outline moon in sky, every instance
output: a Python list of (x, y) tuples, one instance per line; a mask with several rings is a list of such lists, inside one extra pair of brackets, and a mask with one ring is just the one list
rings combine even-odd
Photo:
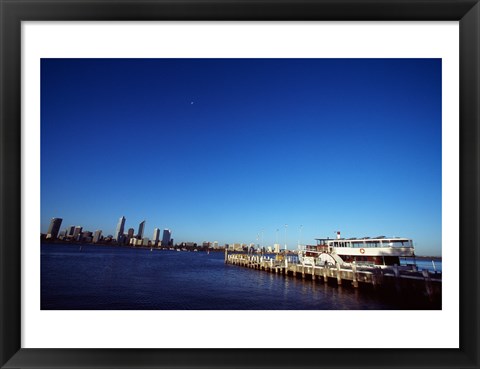
[(192, 100), (190, 104), (193, 105), (194, 103)]

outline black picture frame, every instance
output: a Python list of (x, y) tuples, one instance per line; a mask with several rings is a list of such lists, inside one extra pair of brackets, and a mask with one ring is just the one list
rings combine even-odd
[[(0, 279), (0, 364), (2, 368), (47, 368), (54, 367), (111, 368), (116, 367), (201, 368), (265, 368), (270, 367), (287, 368), (326, 367), (359, 368), (479, 368), (479, 332), (479, 234), (478, 230), (479, 188), (480, 45), (480, 6), (477, 0), (262, 0), (183, 0), (179, 1), (163, 0), (116, 1), (102, 0), (77, 1), (41, 0), (30, 1), (0, 0), (1, 24), (1, 77), (1, 107), (0, 141), (1, 146)], [(459, 21), (460, 27), (460, 179), (460, 349), (180, 349), (21, 349), (21, 254), (20, 250), (21, 210), (21, 22), (30, 20), (67, 21), (87, 20), (100, 21), (134, 20), (138, 21), (161, 20), (301, 20), (306, 21), (319, 20), (340, 21), (344, 20), (393, 21), (399, 20), (420, 21)]]

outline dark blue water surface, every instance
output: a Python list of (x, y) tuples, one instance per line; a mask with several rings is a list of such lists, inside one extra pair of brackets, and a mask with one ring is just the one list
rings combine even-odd
[(413, 301), (407, 302), (403, 299), (395, 300), (367, 291), (298, 279), (225, 264), (223, 252), (181, 252), (107, 246), (49, 244), (41, 244), (41, 309), (81, 310), (85, 309), (130, 310), (186, 310), (259, 310), (270, 309), (274, 310), (351, 309), (399, 309), (424, 308)]

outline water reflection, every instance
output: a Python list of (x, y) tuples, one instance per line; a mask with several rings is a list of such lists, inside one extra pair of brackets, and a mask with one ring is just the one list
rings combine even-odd
[(347, 286), (337, 286), (335, 280), (330, 284), (323, 282), (323, 275), (315, 281), (256, 270), (225, 264), (223, 253), (204, 253), (164, 251), (83, 245), (80, 253), (78, 246), (54, 245), (42, 245), (41, 260), (41, 309), (112, 309), (209, 310), (309, 310), (336, 309), (393, 309), (410, 308), (414, 305)]

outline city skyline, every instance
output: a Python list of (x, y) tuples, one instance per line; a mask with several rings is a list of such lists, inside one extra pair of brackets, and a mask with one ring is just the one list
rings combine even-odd
[(147, 219), (144, 233), (151, 236), (155, 227), (175, 230), (175, 242), (197, 240), (217, 241), (221, 244), (236, 242), (274, 244), (277, 238), (283, 249), (286, 223), (288, 249), (294, 249), (298, 242), (311, 245), (317, 237), (334, 237), (337, 230), (345, 237), (412, 237), (420, 254), (441, 256), (441, 60), (435, 59), (42, 59), (41, 70), (42, 145), (41, 150), (41, 231), (46, 233), (51, 217), (62, 217), (65, 224), (80, 224), (88, 230), (102, 229), (104, 235), (114, 234), (118, 217), (124, 213), (129, 229)]
[[(160, 229), (156, 227), (153, 230), (153, 234), (152, 238), (147, 237), (146, 240), (159, 247), (163, 247), (178, 246), (186, 243), (199, 245), (207, 243), (212, 245), (223, 246), (241, 245), (246, 246), (253, 246), (260, 248), (269, 248), (278, 252), (285, 250), (292, 251), (296, 251), (299, 246), (312, 245), (316, 242), (302, 242), (302, 234), (303, 224), (298, 228), (299, 236), (296, 242), (288, 243), (288, 238), (284, 238), (284, 243), (278, 242), (278, 236), (279, 228), (276, 229), (276, 238), (274, 243), (265, 243), (263, 239), (263, 234), (266, 230), (262, 228), (262, 238), (258, 233), (256, 237), (256, 242), (240, 240), (234, 240), (230, 242), (219, 243), (217, 240), (208, 239), (200, 240), (184, 240), (170, 245), (170, 241), (173, 241), (172, 234), (172, 230), (165, 228), (162, 233), (162, 239), (159, 239)], [(100, 228), (94, 231), (88, 230), (81, 226), (70, 225), (59, 232), (57, 230), (57, 235), (49, 237), (51, 228), (55, 227), (59, 231), (63, 218), (52, 218), (47, 233), (42, 233), (48, 238), (54, 239), (58, 236), (61, 236), (64, 231), (66, 236), (70, 233), (73, 238), (80, 235), (84, 232), (90, 233), (94, 244), (99, 240), (100, 236), (110, 238), (114, 241), (118, 241), (113, 234), (104, 233)], [(126, 241), (128, 238), (143, 239), (140, 233), (133, 234), (133, 228), (129, 228), (128, 232), (124, 232), (120, 245), (127, 246), (130, 244)], [(334, 231), (334, 237), (328, 236), (320, 237), (326, 239), (338, 239), (361, 238), (363, 237), (344, 237), (340, 231)], [(126, 223), (126, 217), (122, 215), (117, 226), (123, 221), (123, 228)], [(373, 237), (365, 237), (368, 238), (391, 238), (391, 236), (380, 235)], [(141, 227), (146, 223), (146, 219), (140, 223), (139, 230), (144, 228)], [(417, 256), (442, 256), (438, 255), (417, 254)], [(284, 224), (284, 231), (288, 230), (288, 225)], [(398, 236), (393, 236), (393, 238), (403, 238)], [(69, 229), (75, 231), (69, 233)]]

